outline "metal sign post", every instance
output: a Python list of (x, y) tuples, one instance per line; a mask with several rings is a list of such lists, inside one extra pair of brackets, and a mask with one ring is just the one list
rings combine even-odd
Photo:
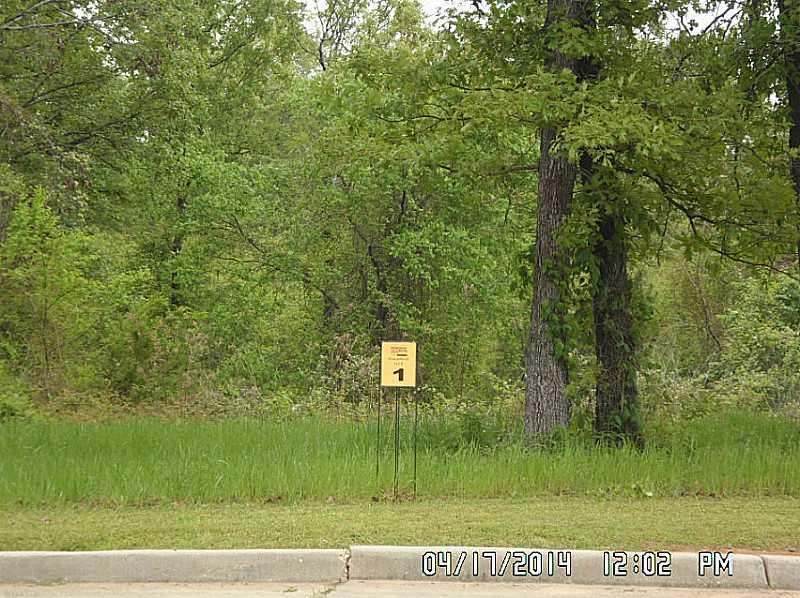
[(396, 500), (398, 494), (399, 472), (399, 460), (400, 438), (399, 432), (400, 416), (399, 393), (399, 389), (395, 386), (395, 444), (394, 467), (394, 495)]
[[(416, 342), (382, 342), (381, 351), (381, 387), (395, 387), (395, 444), (394, 467), (394, 494), (396, 500), (398, 496), (399, 480), (400, 424), (400, 387), (416, 387)], [(414, 436), (413, 445), (414, 453), (413, 482), (414, 493), (416, 497), (417, 453), (417, 433), (418, 417), (416, 395), (414, 395), (415, 416), (414, 421)], [(378, 445), (376, 449), (376, 480), (379, 472), (380, 430), (380, 396), (377, 407), (378, 417)]]
[(417, 395), (415, 391), (413, 394), (414, 410), (414, 422), (413, 445), (413, 494), (416, 498), (417, 480), (417, 439), (418, 417), (418, 410)]
[(379, 478), (379, 471), (380, 449), (381, 429), (380, 431), (381, 421), (381, 406), (383, 390), (382, 387), (379, 390), (377, 398), (377, 431), (376, 454), (376, 480), (380, 479)]

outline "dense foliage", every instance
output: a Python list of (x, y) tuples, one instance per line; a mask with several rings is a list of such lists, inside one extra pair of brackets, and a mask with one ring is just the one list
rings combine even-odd
[[(420, 401), (432, 410), (521, 413), (530, 339), (537, 222), (541, 223), (539, 134), (553, 130), (552, 155), (578, 166), (569, 213), (555, 232), (555, 303), (541, 305), (554, 357), (566, 369), (573, 427), (588, 430), (602, 416), (601, 433), (638, 431), (642, 423), (694, 417), (729, 408), (800, 414), (800, 110), (793, 40), (800, 9), (787, 0), (776, 11), (766, 3), (594, 2), (584, 22), (560, 21), (546, 2), (479, 1), (432, 24), (414, 0), (338, 0), (304, 6), (291, 0), (9, 1), (0, 10), (0, 420), (44, 413), (110, 414), (129, 411), (214, 416), (322, 411), (365, 413), (376, 401), (379, 341), (408, 338), (419, 343)], [(609, 413), (595, 410), (597, 392), (632, 392), (640, 398)], [(553, 56), (578, 61), (574, 70), (553, 68)], [(626, 345), (614, 361), (599, 344)], [(607, 268), (616, 263), (625, 279), (609, 279)], [(580, 62), (591, 59), (594, 71), (581, 75)], [(629, 377), (615, 390), (614, 375)]]

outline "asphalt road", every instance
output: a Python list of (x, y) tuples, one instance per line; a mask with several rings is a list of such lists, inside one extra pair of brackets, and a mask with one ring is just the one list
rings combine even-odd
[(25, 585), (0, 585), (0, 598), (105, 598), (109, 596), (116, 598), (365, 598), (437, 598), (441, 597), (508, 598), (520, 597), (549, 598), (741, 598), (753, 596), (767, 598), (800, 598), (800, 591), (762, 590), (719, 590), (688, 588), (651, 588), (627, 586), (623, 587), (539, 584), (373, 581), (351, 581), (335, 585), (313, 584), (219, 584), (215, 583), (193, 584), (76, 584), (41, 586)]

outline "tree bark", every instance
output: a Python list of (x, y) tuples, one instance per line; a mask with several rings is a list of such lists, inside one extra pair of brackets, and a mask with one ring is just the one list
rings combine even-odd
[[(789, 132), (789, 150), (800, 151), (800, 50), (797, 46), (798, 37), (798, 7), (795, 0), (779, 0), (778, 5), (779, 12), (781, 44), (784, 55), (784, 66), (791, 125)], [(790, 160), (790, 176), (793, 184), (795, 195), (796, 216), (800, 217), (800, 157), (792, 156)], [(800, 268), (800, 222), (798, 222), (795, 249), (798, 268)]]
[(626, 437), (641, 446), (641, 431), (639, 422), (636, 381), (636, 352), (633, 316), (631, 312), (631, 284), (627, 269), (627, 245), (623, 218), (618, 212), (602, 211), (599, 222), (599, 238), (594, 248), (594, 254), (597, 261), (599, 276), (593, 296), (593, 307), (595, 334), (595, 348), (598, 365), (596, 389), (595, 429), (602, 438), (621, 444)]
[(17, 202), (17, 198), (13, 195), (0, 192), (0, 246), (4, 244), (7, 234), (7, 230), (11, 219), (11, 215)]
[(551, 433), (558, 426), (566, 426), (569, 421), (570, 406), (565, 392), (568, 378), (565, 356), (556, 353), (555, 340), (559, 339), (563, 348), (563, 339), (560, 333), (553, 330), (553, 324), (563, 319), (560, 296), (557, 283), (559, 256), (556, 241), (558, 232), (569, 213), (577, 169), (565, 156), (555, 156), (551, 154), (551, 145), (556, 135), (556, 128), (548, 127), (541, 131), (541, 151), (539, 174), (539, 196), (531, 325), (528, 348), (526, 352), (525, 433), (528, 438)]
[[(563, 260), (556, 242), (561, 227), (570, 212), (577, 168), (566, 156), (551, 151), (559, 129), (555, 126), (546, 126), (540, 132), (540, 149), (537, 228), (534, 282), (530, 336), (526, 352), (526, 377), (524, 431), (527, 439), (549, 434), (557, 427), (568, 425), (571, 407), (566, 392), (568, 378), (563, 331), (559, 323), (563, 321), (563, 298), (559, 290), (560, 271)], [(548, 0), (545, 31), (565, 22), (587, 26), (593, 25), (586, 0)], [(550, 55), (549, 66), (556, 71), (571, 69), (582, 81), (597, 73), (588, 58), (577, 60), (555, 48)]]

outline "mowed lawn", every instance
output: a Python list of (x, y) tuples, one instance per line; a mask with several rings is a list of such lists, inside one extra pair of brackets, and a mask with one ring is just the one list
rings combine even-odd
[(682, 550), (713, 548), (735, 550), (790, 552), (800, 550), (800, 509), (797, 499), (774, 497), (611, 499), (561, 496), (520, 499), (444, 499), (398, 502), (353, 501), (345, 504), (310, 502), (291, 504), (217, 504), (211, 505), (167, 504), (145, 507), (94, 507), (82, 505), (45, 507), (7, 507), (0, 511), (0, 550), (78, 550), (164, 548), (346, 547), (355, 544), (513, 546), (522, 547)]

